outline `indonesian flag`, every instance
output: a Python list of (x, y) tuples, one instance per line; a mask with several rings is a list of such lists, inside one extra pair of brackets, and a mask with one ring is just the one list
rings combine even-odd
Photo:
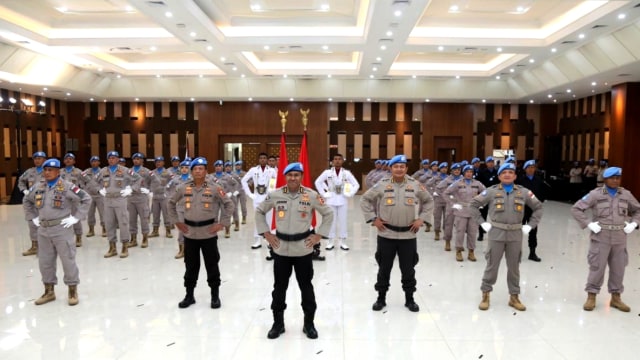
[[(307, 132), (305, 129), (303, 136), (299, 157), (299, 161), (302, 165), (304, 170), (302, 180), (302, 185), (309, 188), (312, 188), (312, 184), (310, 171), (308, 159), (307, 142)], [(314, 210), (312, 213), (312, 221), (311, 225), (314, 229), (316, 225), (316, 214)]]
[[(289, 164), (287, 156), (286, 145), (286, 134), (283, 130), (281, 137), (280, 149), (279, 156), (278, 169), (276, 181), (276, 189), (286, 185), (286, 178), (282, 173), (288, 164)], [(274, 210), (272, 217), (271, 229), (275, 231), (276, 225), (276, 214)]]

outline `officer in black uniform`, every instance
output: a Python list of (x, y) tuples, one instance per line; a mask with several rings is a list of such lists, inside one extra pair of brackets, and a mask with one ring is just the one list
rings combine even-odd
[[(515, 183), (523, 186), (533, 192), (540, 202), (545, 202), (549, 187), (545, 182), (542, 177), (536, 173), (537, 169), (535, 160), (529, 160), (524, 163), (523, 167), (524, 175), (517, 177)], [(528, 259), (539, 263), (542, 260), (536, 255), (537, 239), (538, 226), (532, 228), (528, 235), (528, 245), (530, 250)], [(530, 220), (533, 212), (530, 207), (526, 206), (525, 209), (523, 221), (523, 225), (528, 223)]]

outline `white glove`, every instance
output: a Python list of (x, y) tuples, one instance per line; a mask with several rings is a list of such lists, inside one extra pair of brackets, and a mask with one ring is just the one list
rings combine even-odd
[(61, 222), (61, 226), (62, 224), (64, 228), (69, 228), (80, 221), (80, 220), (72, 215), (68, 216), (70, 217), (64, 218)]
[(35, 217), (37, 218), (33, 218), (32, 221), (35, 226), (38, 227), (40, 226), (40, 222), (39, 217)]
[(151, 192), (149, 192), (148, 196), (149, 198), (153, 198), (153, 193)]
[(325, 192), (321, 195), (326, 199), (328, 199), (332, 197), (333, 195), (334, 194), (328, 191), (326, 192)]
[(435, 197), (439, 196), (437, 192), (434, 192), (433, 195)]
[(235, 191), (231, 194), (234, 196), (238, 196), (239, 195), (239, 191), (235, 190), (237, 191)]
[(596, 234), (600, 232), (601, 230), (601, 226), (599, 226), (597, 222), (590, 222), (587, 227), (594, 233)]
[(528, 235), (532, 229), (532, 227), (530, 225), (526, 224), (522, 226), (522, 232), (524, 235)]
[(122, 197), (127, 197), (131, 195), (132, 194), (132, 190), (130, 186), (126, 186), (125, 189), (121, 190), (120, 193)]
[(142, 187), (141, 186), (140, 191), (143, 194), (149, 194), (150, 192), (150, 190), (146, 188)]
[(637, 226), (638, 226), (636, 222), (630, 222), (632, 223), (625, 222), (626, 226), (625, 225), (624, 229), (623, 229), (626, 234), (629, 234), (635, 230)]
[(103, 189), (99, 190), (99, 192), (103, 197), (106, 196), (106, 190), (105, 188), (101, 188)]
[(462, 210), (462, 208), (463, 208), (461, 204), (454, 204), (453, 203), (452, 208), (458, 210)]
[(480, 225), (483, 229), (484, 231), (488, 233), (491, 230), (492, 226), (489, 222), (485, 222)]
[(249, 193), (247, 194), (250, 199), (254, 200), (256, 199), (256, 195), (252, 193)]
[(231, 198), (232, 194), (233, 193), (227, 193), (225, 194), (227, 198)]
[(22, 191), (24, 195), (25, 196), (29, 195), (30, 191), (26, 189)]

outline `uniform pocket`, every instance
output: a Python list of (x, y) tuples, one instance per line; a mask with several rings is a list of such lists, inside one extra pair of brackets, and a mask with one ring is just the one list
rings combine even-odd
[(590, 271), (597, 271), (599, 268), (599, 261), (598, 261), (600, 253), (600, 249), (595, 243), (595, 241), (592, 241), (591, 244), (587, 257), (588, 262), (590, 269)]

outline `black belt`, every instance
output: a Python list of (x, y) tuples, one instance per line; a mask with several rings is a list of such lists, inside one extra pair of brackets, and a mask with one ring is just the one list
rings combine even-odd
[(411, 226), (395, 226), (388, 224), (384, 224), (384, 226), (390, 230), (398, 232), (406, 232), (411, 230)]
[(276, 232), (276, 237), (281, 240), (286, 241), (297, 241), (305, 239), (309, 237), (309, 236), (314, 233), (312, 231), (308, 231), (304, 233), (294, 234), (284, 234), (277, 231)]
[(194, 221), (186, 220), (185, 218), (184, 223), (187, 225), (194, 227), (200, 227), (210, 225), (215, 223), (215, 217), (214, 219), (199, 221)]

